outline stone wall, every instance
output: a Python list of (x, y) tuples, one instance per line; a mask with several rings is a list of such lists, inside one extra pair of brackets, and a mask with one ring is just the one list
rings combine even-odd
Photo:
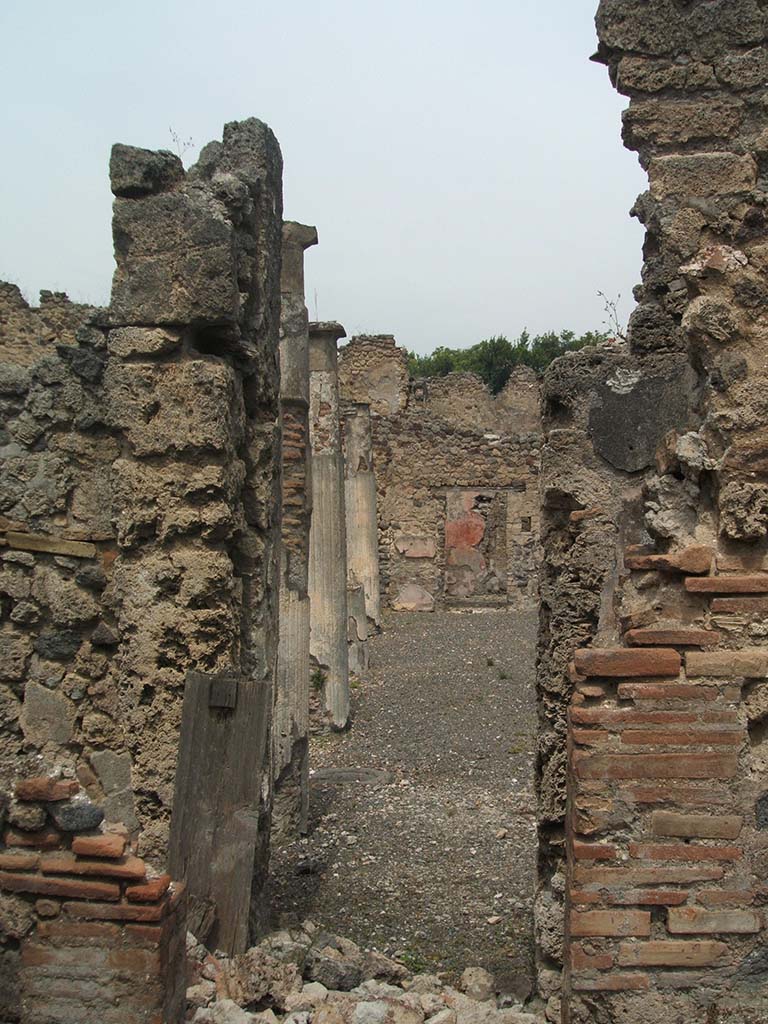
[(763, 444), (766, 371), (760, 348), (765, 332), (764, 113), (767, 13), (757, 0), (681, 4), (666, 0), (603, 0), (598, 13), (599, 59), (608, 65), (613, 83), (631, 99), (624, 120), (624, 142), (638, 151), (651, 185), (633, 209), (646, 227), (645, 264), (627, 344), (581, 352), (556, 362), (545, 377), (542, 476), (544, 557), (539, 672), (540, 715), (541, 881), (537, 912), (541, 988), (556, 1014), (563, 966), (563, 1021), (633, 1022), (663, 1020), (757, 1022), (765, 1012), (765, 795), (768, 790), (768, 747), (765, 742), (766, 677), (760, 609), (768, 584), (764, 554), (768, 524)]
[(339, 373), (343, 399), (371, 406), (373, 461), (378, 490), (379, 549), (382, 601), (395, 609), (431, 611), (436, 605), (469, 606), (515, 606), (533, 603), (537, 595), (539, 552), (538, 542), (539, 384), (526, 368), (515, 372), (504, 391), (494, 398), (475, 374), (458, 374), (408, 383), (406, 353), (388, 336), (354, 338), (339, 351)]
[(409, 376), (406, 351), (398, 347), (392, 335), (354, 336), (345, 347), (343, 357), (339, 363), (339, 385), (342, 396), (348, 401), (369, 404), (373, 414), (383, 416), (393, 415), (401, 411), (407, 402)]
[[(2, 488), (0, 494), (0, 816), (8, 857), (42, 827), (42, 820), (12, 796), (16, 783), (29, 777), (69, 780), (86, 804), (100, 806), (107, 821), (122, 823), (134, 850), (151, 869), (187, 879), (194, 929), (223, 948), (243, 948), (263, 913), (259, 896), (267, 861), (271, 788), (269, 728), (276, 654), (279, 446), (277, 353), (280, 308), (281, 160), (278, 144), (265, 124), (251, 120), (226, 126), (223, 141), (209, 144), (188, 173), (175, 156), (116, 145), (111, 157), (116, 267), (110, 308), (96, 311), (68, 303), (65, 296), (43, 293), (39, 309), (30, 308), (13, 285), (0, 288), (0, 395), (3, 405)], [(3, 906), (1, 951), (13, 956), (20, 942), (4, 923), (29, 897), (13, 895)], [(70, 875), (83, 873), (75, 854)]]

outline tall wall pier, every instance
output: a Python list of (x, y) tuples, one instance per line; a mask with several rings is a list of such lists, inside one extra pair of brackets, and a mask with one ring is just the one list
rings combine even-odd
[(365, 615), (371, 627), (364, 630), (366, 636), (380, 627), (381, 618), (376, 480), (374, 469), (370, 406), (364, 403), (350, 403), (344, 409), (345, 500), (347, 527), (347, 550), (348, 576), (351, 587), (363, 587)]
[(537, 919), (541, 988), (565, 1022), (722, 1021), (750, 1024), (765, 1019), (768, 756), (768, 675), (763, 594), (768, 594), (768, 464), (765, 457), (766, 218), (764, 197), (768, 11), (756, 0), (680, 4), (664, 0), (602, 0), (597, 18), (600, 59), (631, 104), (624, 116), (624, 139), (649, 173), (649, 188), (633, 209), (646, 228), (645, 262), (627, 344), (560, 359), (546, 374), (543, 392), (546, 440), (542, 460), (544, 564), (539, 675), (540, 712), (541, 880)]
[(347, 552), (343, 455), (340, 424), (337, 349), (337, 340), (346, 335), (342, 326), (336, 323), (322, 322), (309, 324), (310, 422), (312, 501), (309, 570), (310, 620), (310, 650), (321, 679), (326, 711), (332, 728), (343, 729), (349, 722), (349, 675), (347, 585)]
[(317, 229), (287, 221), (283, 226), (282, 270), (281, 274), (280, 413), (282, 440), (282, 485), (281, 558), (279, 584), (279, 635), (273, 745), (273, 768), (275, 780), (272, 828), (273, 842), (280, 844), (307, 828), (309, 778), (308, 753), (310, 665), (310, 608), (308, 587), (311, 504), (309, 422), (309, 335), (304, 293), (304, 251), (317, 243)]
[[(225, 951), (245, 948), (262, 915), (261, 886), (267, 865), (271, 792), (270, 733), (277, 632), (279, 485), (278, 349), (282, 215), (280, 148), (268, 126), (254, 119), (226, 125), (222, 142), (210, 143), (188, 173), (173, 154), (115, 145), (110, 166), (116, 265), (110, 308), (94, 311), (44, 292), (39, 309), (30, 308), (13, 285), (0, 286), (0, 389), (4, 418), (0, 517), (0, 1014), (5, 1020), (59, 1024), (111, 1019), (103, 1001), (133, 992), (130, 1019), (177, 1022), (184, 1008), (171, 989), (179, 984), (176, 959), (186, 928)], [(74, 957), (93, 967), (93, 978), (68, 971)], [(52, 985), (44, 1018), (39, 985)], [(185, 881), (188, 904), (175, 898)]]

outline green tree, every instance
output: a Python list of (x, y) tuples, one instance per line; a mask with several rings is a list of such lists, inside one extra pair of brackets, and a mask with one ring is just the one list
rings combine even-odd
[(566, 353), (601, 343), (609, 338), (607, 333), (592, 330), (578, 337), (573, 331), (563, 330), (558, 333), (551, 331), (531, 338), (528, 330), (524, 330), (513, 343), (502, 335), (491, 337), (465, 349), (451, 349), (444, 346), (437, 347), (431, 354), (423, 356), (412, 352), (408, 353), (409, 373), (415, 378), (447, 375), (452, 372), (474, 372), (484, 381), (493, 394), (500, 392), (506, 384), (513, 369), (518, 366), (527, 366), (541, 374), (553, 360)]

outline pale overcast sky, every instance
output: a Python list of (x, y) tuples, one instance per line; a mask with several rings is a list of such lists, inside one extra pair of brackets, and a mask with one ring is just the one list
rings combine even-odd
[(110, 146), (116, 141), (152, 148), (174, 148), (168, 128), (196, 143), (183, 157), (188, 166), (206, 141), (221, 137), (223, 122), (255, 115), (269, 123), (280, 140), (285, 163), (285, 218), (317, 225), (321, 244), (307, 253), (307, 298), (312, 318), (339, 319), (352, 333), (394, 333), (400, 343), (426, 353), (438, 345), (466, 346), (492, 334), (599, 328), (604, 315), (597, 290), (621, 297), (624, 320), (632, 308), (631, 289), (640, 277), (642, 230), (627, 214), (636, 194), (647, 186), (634, 156), (620, 146), (620, 113), (626, 102), (612, 91), (605, 68), (587, 60), (596, 47), (593, 19), (598, 0), (391, 0), (376, 4), (361, 0), (141, 0), (2, 0), (0, 11), (2, 109), (0, 123), (5, 155), (0, 165), (0, 277), (18, 283), (31, 301), (42, 287), (66, 291), (76, 300), (107, 303), (113, 266), (107, 169)]

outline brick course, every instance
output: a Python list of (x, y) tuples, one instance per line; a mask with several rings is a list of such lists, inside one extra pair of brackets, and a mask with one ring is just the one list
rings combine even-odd
[[(48, 827), (38, 831), (7, 830), (5, 836), (16, 848), (0, 848), (0, 893), (13, 893), (30, 902), (34, 926), (21, 941), (19, 979), (21, 1024), (127, 1024), (181, 1024), (184, 1007), (184, 954), (186, 927), (184, 886), (173, 885), (168, 875), (147, 879), (145, 862), (131, 852), (125, 853), (126, 840), (121, 828), (112, 825), (105, 832), (63, 833)], [(46, 780), (35, 779), (17, 786), (30, 804), (35, 796), (43, 810), (53, 794), (65, 801), (64, 790), (53, 788)], [(38, 895), (57, 899), (35, 899)], [(51, 853), (51, 846), (63, 847)]]

